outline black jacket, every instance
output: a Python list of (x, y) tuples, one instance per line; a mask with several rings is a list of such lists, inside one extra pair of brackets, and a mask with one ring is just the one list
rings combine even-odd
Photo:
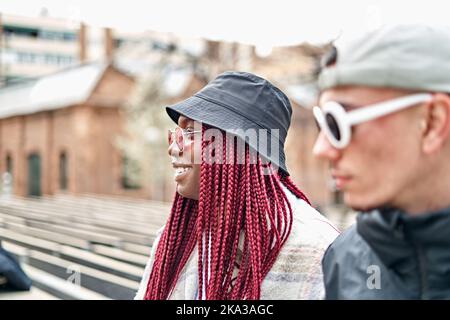
[(384, 209), (359, 214), (355, 225), (339, 236), (326, 252), (322, 261), (326, 293), (326, 299), (450, 299), (450, 208), (441, 211), (413, 217), (395, 209)]
[(15, 257), (0, 246), (0, 292), (5, 291), (26, 291), (30, 290), (32, 282), (30, 278), (24, 273)]

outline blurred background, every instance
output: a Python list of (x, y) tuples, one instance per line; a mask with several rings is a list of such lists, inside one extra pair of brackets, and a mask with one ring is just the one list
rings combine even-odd
[(402, 18), (406, 22), (445, 19), (445, 10), (428, 10), (432, 5), (409, 4), (408, 15), (404, 14), (404, 7), (384, 1), (295, 1), (256, 1), (216, 3), (211, 1), (150, 1), (145, 4), (133, 0), (108, 3), (101, 1), (1, 1), (0, 6), (0, 237), (3, 247), (17, 258), (33, 283), (31, 291), (24, 293), (0, 292), (0, 299), (132, 299), (136, 291), (156, 232), (167, 218), (175, 189), (173, 173), (167, 153), (166, 130), (174, 127), (162, 107), (189, 97), (220, 73), (227, 70), (248, 71), (267, 78), (287, 94), (293, 107), (293, 118), (286, 145), (287, 164), (294, 180), (309, 197), (314, 206), (343, 230), (354, 222), (355, 214), (343, 205), (341, 195), (330, 180), (327, 163), (314, 159), (311, 153), (317, 132), (310, 108), (317, 102), (316, 80), (322, 57), (333, 41), (345, 41), (356, 33), (370, 30)]

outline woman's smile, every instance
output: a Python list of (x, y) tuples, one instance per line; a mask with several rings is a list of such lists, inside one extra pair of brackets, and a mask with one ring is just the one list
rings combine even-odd
[(179, 183), (185, 178), (192, 169), (192, 166), (180, 165), (173, 164), (173, 168), (175, 169), (174, 180)]

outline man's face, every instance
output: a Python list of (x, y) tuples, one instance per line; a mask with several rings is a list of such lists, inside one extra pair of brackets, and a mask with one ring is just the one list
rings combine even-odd
[[(345, 204), (357, 210), (367, 210), (385, 205), (403, 208), (414, 196), (414, 185), (418, 183), (423, 172), (423, 158), (421, 148), (421, 104), (352, 127), (352, 136), (350, 144), (342, 150), (333, 147), (322, 132), (318, 136), (313, 151), (315, 156), (326, 159), (330, 162), (331, 172), (337, 188), (343, 192)], [(376, 103), (407, 95), (404, 91), (394, 89), (347, 86), (326, 90), (321, 94), (320, 105), (328, 101), (335, 101), (341, 103), (348, 111)]]

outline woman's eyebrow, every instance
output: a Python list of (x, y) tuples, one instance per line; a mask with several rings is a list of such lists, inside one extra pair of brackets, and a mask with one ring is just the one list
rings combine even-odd
[(184, 128), (185, 128), (189, 125), (190, 119), (189, 119), (185, 117), (180, 117), (178, 121), (178, 123), (179, 127)]

